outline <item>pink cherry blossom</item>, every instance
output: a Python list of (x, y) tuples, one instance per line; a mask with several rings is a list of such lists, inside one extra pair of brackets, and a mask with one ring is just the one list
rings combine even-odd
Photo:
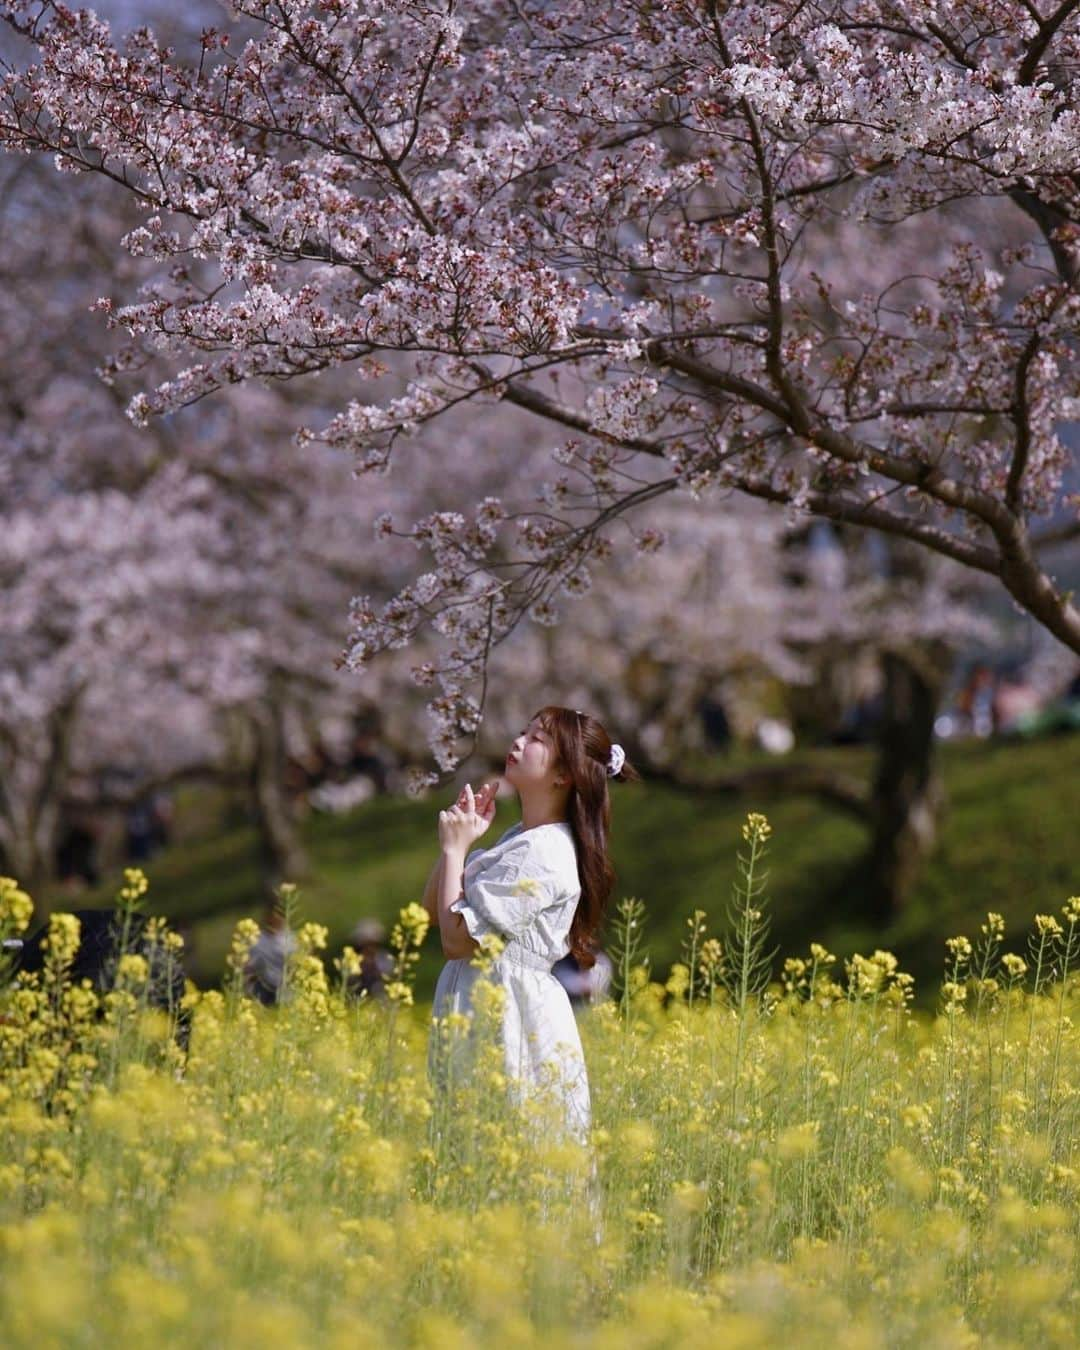
[[(790, 524), (808, 515), (888, 534), (995, 581), (1062, 644), (1080, 652), (1080, 610), (1056, 577), (1045, 544), (1079, 527), (1067, 410), (1080, 393), (1076, 348), (1080, 18), (1073, 7), (962, 0), (942, 18), (893, 0), (848, 0), (825, 11), (780, 0), (752, 6), (477, 0), (449, 11), (441, 2), (232, 0), (234, 32), (206, 32), (195, 60), (159, 47), (148, 30), (118, 37), (92, 13), (29, 0), (3, 0), (0, 12), (25, 41), (26, 60), (0, 81), (0, 142), (17, 152), (48, 151), (65, 172), (100, 172), (133, 194), (146, 220), (126, 233), (128, 247), (158, 267), (134, 300), (113, 297), (106, 321), (156, 358), (128, 410), (140, 426), (235, 386), (290, 385), (344, 369), (351, 391), (296, 428), (296, 450), (322, 443), (351, 455), (361, 475), (390, 478), (407, 451), (435, 456), (450, 485), (464, 481), (475, 421), (449, 437), (436, 424), (501, 402), (523, 413), (560, 468), (535, 510), (491, 512), (458, 496), (393, 528), (425, 554), (394, 596), (357, 602), (343, 659), (366, 670), (376, 655), (434, 640), (433, 748), (441, 766), (452, 764), (455, 733), (470, 733), (489, 656), (526, 615), (546, 626), (631, 539), (630, 522), (673, 493), (722, 516), (748, 498), (772, 504)], [(490, 443), (504, 482), (520, 448)], [(109, 373), (141, 369), (131, 351), (114, 356)]]

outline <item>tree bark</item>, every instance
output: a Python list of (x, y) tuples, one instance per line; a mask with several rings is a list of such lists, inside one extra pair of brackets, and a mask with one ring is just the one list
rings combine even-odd
[[(69, 779), (73, 736), (83, 692), (80, 686), (53, 710), (43, 730), (43, 754), (33, 781), (15, 786), (19, 775), (13, 766), (9, 779), (0, 781), (0, 854), (6, 871), (13, 875), (35, 900), (35, 924), (49, 913), (43, 894), (55, 876), (62, 799)], [(8, 748), (12, 762), (20, 749), (13, 741)]]
[(691, 790), (774, 796), (810, 795), (868, 826), (869, 841), (863, 856), (846, 871), (836, 890), (836, 904), (846, 912), (887, 924), (903, 910), (914, 884), (937, 841), (946, 798), (937, 749), (934, 727), (950, 667), (950, 655), (943, 643), (927, 642), (882, 650), (880, 657), (884, 687), (874, 766), (869, 787), (840, 770), (809, 764), (765, 764), (702, 778), (642, 761), (651, 780), (664, 781)]
[(861, 869), (870, 914), (884, 923), (900, 914), (921, 869), (936, 842), (946, 799), (937, 751), (934, 725), (948, 673), (948, 655), (939, 643), (883, 651), (881, 658), (884, 685), (882, 718), (878, 733), (878, 753), (870, 796), (871, 841)]
[(281, 707), (276, 700), (267, 700), (252, 717), (253, 750), (249, 781), (250, 798), (258, 835), (260, 870), (265, 899), (269, 899), (281, 882), (297, 882), (309, 874), (309, 860), (301, 842), (297, 819), (284, 787), (286, 747)]

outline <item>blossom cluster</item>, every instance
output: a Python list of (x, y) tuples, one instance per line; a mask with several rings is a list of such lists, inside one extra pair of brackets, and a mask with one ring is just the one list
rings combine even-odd
[[(319, 441), (350, 453), (362, 474), (384, 474), (408, 439), (447, 459), (448, 483), (462, 454), (433, 425), (500, 400), (529, 413), (581, 475), (581, 515), (570, 512), (567, 479), (522, 526), (522, 559), (483, 533), (477, 509), (455, 502), (433, 568), (385, 609), (358, 604), (346, 659), (357, 670), (377, 651), (432, 641), (432, 745), (441, 768), (452, 764), (491, 651), (528, 615), (545, 626), (559, 620), (558, 593), (587, 590), (588, 563), (613, 551), (609, 522), (654, 501), (661, 472), (676, 490), (720, 513), (732, 492), (895, 536), (996, 580), (1061, 643), (1080, 651), (1080, 612), (1040, 554), (1042, 519), (1060, 511), (1075, 525), (1064, 425), (1079, 394), (1075, 162), (1080, 144), (1080, 20), (1069, 5), (1050, 12), (962, 0), (944, 26), (882, 0), (817, 10), (786, 0), (736, 7), (477, 3), (459, 9), (343, 0), (312, 6), (234, 0), (233, 32), (206, 30), (194, 62), (158, 45), (146, 29), (118, 38), (93, 12), (5, 0), (0, 13), (29, 43), (29, 61), (0, 78), (0, 142), (19, 152), (50, 151), (65, 172), (102, 172), (137, 194), (145, 220), (124, 234), (129, 250), (159, 267), (134, 303), (103, 305), (135, 349), (175, 358), (176, 370), (149, 375), (128, 410), (142, 424), (238, 385), (292, 382), (346, 367), (361, 386), (295, 432), (300, 448)], [(406, 389), (379, 386), (394, 357), (404, 363)], [(513, 593), (491, 577), (513, 566)], [(513, 465), (513, 449), (500, 445), (491, 459)]]

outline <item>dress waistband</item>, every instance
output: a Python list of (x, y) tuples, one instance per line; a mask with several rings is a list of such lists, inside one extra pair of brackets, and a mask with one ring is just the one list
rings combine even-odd
[(518, 964), (547, 973), (551, 973), (553, 962), (529, 950), (516, 941), (511, 941), (505, 945), (498, 959), (501, 963)]

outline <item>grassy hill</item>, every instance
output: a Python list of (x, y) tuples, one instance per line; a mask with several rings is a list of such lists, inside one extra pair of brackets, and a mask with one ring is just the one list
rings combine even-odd
[[(768, 893), (780, 955), (800, 954), (815, 939), (840, 956), (881, 946), (893, 950), (916, 976), (921, 1001), (933, 996), (940, 975), (944, 939), (962, 931), (974, 936), (988, 909), (1003, 913), (1013, 946), (1021, 948), (1034, 913), (1058, 910), (1068, 895), (1080, 892), (1080, 735), (1029, 743), (945, 744), (943, 754), (949, 801), (938, 848), (905, 912), (888, 926), (874, 926), (861, 917), (862, 896), (837, 889), (866, 838), (858, 823), (811, 799), (767, 800), (684, 792), (647, 783), (614, 788), (612, 853), (619, 876), (616, 895), (639, 895), (647, 904), (649, 945), (654, 968), (663, 971), (678, 956), (687, 917), (695, 907), (705, 910), (718, 930), (734, 877), (740, 825), (748, 810), (764, 810), (773, 826)], [(303, 916), (328, 924), (333, 955), (356, 919), (367, 913), (391, 921), (402, 904), (418, 898), (436, 855), (436, 814), (443, 801), (375, 800), (344, 817), (311, 816), (304, 827), (314, 869), (302, 892)], [(190, 974), (201, 984), (217, 981), (231, 930), (240, 916), (259, 913), (254, 831), (211, 791), (190, 791), (178, 799), (176, 842), (149, 865), (151, 908), (191, 925)], [(430, 935), (420, 965), (418, 994), (429, 996), (442, 961), (435, 935)], [(871, 763), (864, 750), (839, 749), (807, 753), (865, 775)], [(490, 835), (493, 839), (518, 818), (515, 802), (502, 803)], [(78, 905), (107, 903), (118, 879), (110, 877), (101, 892), (78, 900)]]

